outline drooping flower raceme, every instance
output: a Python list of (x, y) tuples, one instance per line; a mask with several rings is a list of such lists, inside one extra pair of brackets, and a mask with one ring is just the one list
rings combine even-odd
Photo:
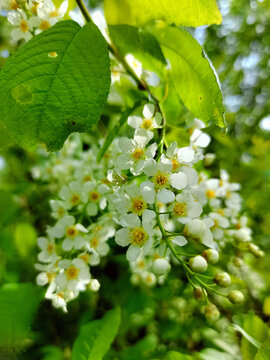
[[(110, 253), (109, 243), (114, 239), (115, 243), (124, 249), (132, 273), (131, 280), (136, 285), (152, 286), (163, 283), (172, 267), (172, 260), (176, 257), (189, 277), (193, 274), (197, 276), (218, 261), (218, 252), (229, 243), (234, 242), (235, 246), (245, 243), (248, 251), (256, 251), (251, 247), (251, 231), (247, 226), (246, 217), (240, 216), (241, 198), (237, 192), (240, 188), (238, 184), (230, 183), (228, 175), (225, 171), (221, 171), (221, 178), (210, 179), (204, 172), (197, 173), (195, 166), (203, 157), (203, 152), (199, 144), (206, 141), (201, 130), (194, 135), (189, 146), (179, 147), (175, 142), (169, 145), (167, 149), (159, 153), (156, 136), (161, 124), (161, 115), (156, 112), (153, 104), (147, 104), (143, 107), (142, 115), (133, 115), (127, 119), (127, 124), (133, 128), (134, 134), (132, 138), (124, 137), (115, 138), (100, 164), (97, 160), (98, 151), (95, 145), (80, 153), (76, 151), (77, 136), (66, 142), (65, 147), (57, 154), (47, 159), (42, 166), (33, 169), (33, 175), (46, 181), (54, 180), (58, 185), (58, 192), (50, 203), (55, 224), (47, 228), (47, 234), (38, 240), (40, 251), (36, 267), (40, 272), (37, 278), (37, 283), (42, 286), (48, 286), (45, 297), (52, 301), (54, 306), (67, 310), (67, 303), (78, 296), (81, 291), (97, 291), (100, 285), (97, 279), (91, 278), (91, 267), (96, 266)], [(187, 252), (198, 256), (186, 255)]]

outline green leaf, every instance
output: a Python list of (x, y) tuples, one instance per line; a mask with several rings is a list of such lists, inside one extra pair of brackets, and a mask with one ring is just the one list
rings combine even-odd
[(106, 21), (110, 24), (125, 24), (142, 26), (152, 20), (161, 20), (169, 24), (173, 23), (177, 25), (197, 27), (196, 26), (215, 24), (220, 24), (222, 20), (221, 15), (217, 7), (215, 0), (151, 0), (105, 0), (104, 5)]
[(165, 57), (169, 59), (171, 70), (171, 76), (177, 92), (184, 104), (194, 115), (202, 120), (207, 124), (212, 121), (221, 127), (225, 127), (224, 118), (224, 109), (222, 101), (222, 96), (218, 81), (214, 71), (202, 48), (198, 43), (187, 31), (174, 27), (168, 27), (157, 30), (153, 32), (161, 45)]
[(143, 63), (144, 67), (150, 70), (155, 70), (159, 68), (161, 64), (166, 65), (166, 60), (162, 52), (159, 44), (156, 38), (150, 33), (138, 28), (134, 26), (124, 25), (113, 25), (109, 27), (109, 31), (113, 44), (117, 47), (122, 56), (130, 53), (134, 55), (136, 59)]
[(110, 82), (110, 63), (106, 43), (99, 30), (93, 23), (89, 23), (82, 28), (74, 21), (69, 20), (59, 22), (54, 26), (35, 37), (19, 50), (7, 62), (0, 74), (0, 95), (1, 121), (5, 122), (6, 128), (15, 140), (22, 146), (31, 149), (38, 143), (45, 143), (50, 151), (59, 150), (71, 132), (87, 132), (97, 123), (108, 94)]
[(268, 340), (264, 342), (261, 346), (261, 347), (258, 351), (254, 359), (255, 360), (269, 360), (270, 358), (270, 339), (268, 339)]
[(255, 339), (248, 334), (243, 328), (236, 324), (232, 324), (232, 327), (236, 330), (240, 332), (245, 338), (248, 341), (254, 346), (257, 348), (259, 348), (261, 344)]
[(17, 249), (19, 253), (22, 257), (24, 257), (28, 256), (31, 251), (36, 244), (37, 234), (35, 229), (31, 224), (25, 223), (17, 223), (15, 229), (14, 238)]
[(8, 192), (4, 190), (0, 189), (0, 226), (6, 226), (13, 218), (17, 210), (17, 207), (13, 200), (13, 199), (12, 195)]
[(26, 345), (26, 341), (30, 334), (30, 328), (32, 320), (40, 301), (41, 297), (40, 289), (28, 283), (21, 284), (17, 284), (9, 284), (3, 285), (0, 289), (0, 349), (8, 353), (19, 351)]
[(121, 360), (131, 360), (144, 359), (148, 359), (152, 358), (151, 356), (155, 349), (156, 349), (158, 341), (157, 337), (153, 334), (149, 334), (139, 341), (134, 345), (127, 348), (120, 352), (118, 355)]
[(59, 347), (55, 346), (53, 346), (47, 345), (49, 346), (44, 346), (41, 350), (41, 351), (43, 355), (42, 360), (61, 360), (63, 359), (63, 355), (62, 351)]
[[(251, 312), (246, 315), (243, 323), (243, 327), (244, 331), (254, 338), (257, 342), (262, 343), (267, 340), (268, 334), (268, 329), (266, 324), (257, 316), (252, 312)], [(255, 355), (257, 351), (257, 347), (256, 347), (249, 341), (244, 337), (241, 340), (241, 352), (244, 360), (253, 360)]]
[(116, 335), (120, 324), (121, 319), (121, 315), (120, 308), (116, 308), (107, 312), (103, 318), (98, 320), (93, 321), (81, 327), (80, 332), (73, 346), (72, 353), (72, 360), (100, 360), (105, 354), (108, 350)]
[(192, 358), (191, 356), (184, 354), (174, 351), (169, 351), (166, 355), (165, 360), (191, 360)]

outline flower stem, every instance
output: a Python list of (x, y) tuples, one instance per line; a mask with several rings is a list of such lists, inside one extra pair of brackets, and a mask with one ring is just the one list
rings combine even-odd
[(128, 117), (134, 110), (139, 104), (137, 101), (133, 107), (128, 109), (123, 112), (117, 124), (112, 131), (109, 132), (108, 136), (107, 136), (103, 145), (97, 157), (97, 162), (99, 163), (105, 154), (107, 150), (116, 136), (118, 135), (121, 128), (125, 123)]

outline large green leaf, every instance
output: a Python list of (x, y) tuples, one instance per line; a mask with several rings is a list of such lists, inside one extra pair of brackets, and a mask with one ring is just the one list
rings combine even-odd
[(168, 58), (171, 66), (171, 76), (178, 94), (187, 108), (197, 117), (204, 121), (206, 124), (211, 121), (217, 124), (221, 127), (225, 127), (224, 120), (224, 109), (222, 101), (222, 95), (218, 81), (214, 71), (202, 48), (198, 43), (187, 31), (174, 27), (167, 27), (154, 31), (154, 34), (159, 41), (166, 58)]
[(68, 136), (71, 132), (87, 132), (98, 120), (107, 97), (110, 83), (110, 69), (109, 58), (106, 43), (99, 30), (94, 24), (89, 23), (82, 28), (74, 21), (69, 20), (60, 22), (31, 40), (10, 58), (0, 73), (0, 95), (1, 121), (5, 122), (7, 129), (15, 140), (21, 145), (31, 149), (38, 143), (45, 143), (49, 150), (59, 150)]
[[(249, 312), (245, 317), (243, 324), (243, 329), (258, 342), (260, 343), (265, 342), (268, 336), (268, 329), (266, 324), (257, 316), (252, 312)], [(241, 342), (241, 352), (244, 360), (253, 360), (255, 355), (256, 354), (258, 349), (248, 340), (247, 341), (246, 337), (242, 337)]]
[(80, 332), (73, 346), (72, 353), (72, 360), (98, 360), (102, 359), (105, 354), (108, 350), (116, 335), (120, 324), (121, 318), (120, 308), (116, 308), (107, 312), (103, 318), (98, 320), (93, 321), (81, 327)]
[(128, 24), (141, 26), (152, 20), (162, 20), (169, 24), (173, 23), (177, 25), (190, 26), (197, 26), (215, 24), (220, 24), (222, 20), (221, 15), (217, 7), (215, 0), (135, 0), (105, 0), (104, 6), (106, 19), (109, 24)]
[(133, 54), (135, 57), (137, 59), (143, 63), (144, 67), (150, 70), (157, 70), (161, 66), (166, 64), (166, 60), (162, 52), (159, 44), (155, 37), (150, 33), (139, 28), (134, 26), (124, 25), (110, 25), (109, 30), (110, 36), (114, 45), (119, 49), (121, 55), (125, 55), (129, 53)]
[(257, 353), (254, 359), (255, 360), (269, 360), (270, 358), (270, 339), (269, 339), (263, 343)]
[(25, 345), (30, 333), (31, 328), (30, 328), (32, 320), (41, 299), (41, 290), (31, 284), (9, 284), (3, 285), (0, 289), (0, 359), (1, 357), (1, 353), (9, 354), (19, 352)]

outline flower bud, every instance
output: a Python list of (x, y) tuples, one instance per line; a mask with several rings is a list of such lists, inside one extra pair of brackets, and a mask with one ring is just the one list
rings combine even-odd
[(193, 291), (193, 295), (195, 299), (195, 300), (199, 301), (203, 301), (204, 299), (207, 295), (206, 291), (202, 288), (200, 287), (196, 287)]
[(153, 264), (153, 269), (156, 275), (163, 275), (167, 273), (170, 269), (171, 266), (170, 265), (168, 261), (164, 258), (159, 258), (155, 260)]
[(248, 247), (249, 252), (251, 252), (255, 257), (259, 258), (263, 256), (264, 254), (262, 250), (260, 250), (260, 248), (256, 245), (252, 243), (249, 243), (247, 247)]
[(246, 242), (251, 240), (251, 237), (249, 232), (245, 229), (240, 229), (236, 231), (235, 230), (234, 236), (237, 241), (242, 242)]
[(187, 237), (189, 237), (196, 241), (198, 241), (200, 242), (205, 232), (206, 227), (203, 221), (199, 219), (193, 219), (185, 226), (184, 231), (184, 235)]
[(233, 260), (233, 264), (235, 267), (239, 267), (243, 266), (243, 261), (242, 259), (238, 257), (234, 257)]
[(244, 295), (238, 290), (232, 290), (230, 293), (229, 291), (228, 298), (232, 304), (241, 304), (244, 300)]
[(222, 273), (217, 273), (214, 278), (214, 282), (218, 285), (222, 287), (228, 287), (231, 283), (231, 279), (228, 273), (224, 272), (220, 272)]
[(204, 158), (204, 162), (205, 166), (211, 166), (212, 164), (215, 160), (216, 159), (216, 155), (213, 153), (208, 153), (206, 154), (205, 154)]
[(100, 288), (100, 284), (98, 280), (97, 279), (93, 279), (90, 281), (89, 288), (90, 290), (94, 292), (97, 292)]
[(204, 257), (203, 257), (199, 255), (192, 258), (190, 258), (189, 263), (190, 267), (193, 271), (201, 273), (202, 272), (206, 271), (208, 264), (207, 266), (207, 262)]
[(219, 254), (216, 250), (212, 249), (209, 249), (205, 250), (202, 254), (202, 256), (206, 259), (208, 263), (213, 264), (217, 263), (219, 259)]
[(214, 304), (210, 304), (206, 306), (204, 311), (207, 319), (208, 320), (212, 322), (214, 322), (218, 320), (220, 316), (220, 313), (216, 306)]

